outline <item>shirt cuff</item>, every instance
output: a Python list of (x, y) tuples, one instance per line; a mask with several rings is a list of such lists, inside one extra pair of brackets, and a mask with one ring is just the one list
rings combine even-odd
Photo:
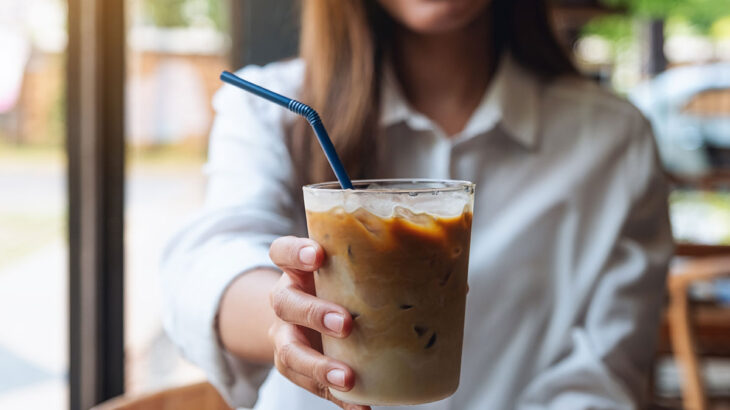
[(226, 401), (233, 406), (253, 407), (258, 397), (258, 389), (270, 371), (270, 366), (250, 363), (240, 359), (227, 352), (222, 346), (217, 331), (216, 320), (221, 298), (229, 285), (240, 275), (257, 268), (270, 268), (277, 269), (268, 256), (268, 246), (236, 239), (222, 243), (210, 243), (205, 248), (179, 258), (172, 258), (176, 262), (163, 267), (164, 289), (172, 306), (165, 318), (165, 328), (172, 339), (181, 349), (184, 356), (205, 371), (210, 383), (217, 388)]

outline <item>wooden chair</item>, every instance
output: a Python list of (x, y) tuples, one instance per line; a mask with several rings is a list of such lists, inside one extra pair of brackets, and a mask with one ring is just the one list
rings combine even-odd
[(92, 410), (232, 410), (221, 397), (213, 386), (206, 382), (178, 387), (138, 396), (123, 396), (109, 400), (93, 408)]
[[(730, 245), (706, 245), (686, 243), (679, 243), (675, 252), (679, 262), (672, 267), (668, 281), (669, 303), (662, 332), (663, 336), (659, 348), (659, 354), (670, 354), (674, 356), (680, 369), (683, 407), (688, 410), (707, 410), (708, 402), (706, 388), (701, 372), (701, 357), (730, 357), (730, 309), (714, 304), (698, 304), (690, 299), (689, 291), (692, 286), (701, 282), (714, 280), (724, 276), (730, 276)], [(730, 169), (714, 169), (706, 174), (689, 177), (667, 173), (668, 180), (674, 188), (710, 191), (730, 191)], [(685, 110), (701, 112), (706, 106), (692, 100)]]
[(711, 281), (724, 276), (730, 276), (730, 248), (694, 245), (680, 245), (677, 250), (678, 256), (683, 257), (672, 269), (668, 280), (669, 304), (667, 315), (669, 337), (674, 355), (681, 372), (682, 382), (682, 399), (684, 408), (688, 410), (706, 410), (708, 405), (705, 385), (701, 371), (701, 357), (706, 356), (730, 357), (730, 309), (714, 304), (696, 303), (689, 298), (690, 287), (694, 284), (705, 281)]

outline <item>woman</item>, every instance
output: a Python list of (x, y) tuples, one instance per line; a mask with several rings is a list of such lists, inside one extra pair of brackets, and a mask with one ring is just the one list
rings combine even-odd
[[(534, 0), (310, 0), (303, 3), (301, 59), (241, 70), (240, 76), (287, 95), (294, 95), (319, 110), (351, 175), (358, 178), (411, 177), (466, 179), (477, 183), (461, 383), (458, 391), (450, 398), (417, 409), (625, 409), (642, 407), (660, 312), (667, 261), (672, 251), (664, 182), (659, 169), (649, 125), (631, 105), (580, 79), (549, 31), (545, 2)], [(218, 114), (211, 137), (208, 170), (210, 178), (204, 212), (173, 240), (164, 256), (165, 328), (189, 359), (201, 366), (231, 404), (266, 409), (325, 409), (328, 399), (344, 408), (362, 408), (333, 400), (327, 389), (349, 390), (354, 384), (354, 372), (345, 364), (324, 356), (319, 349), (319, 334), (347, 337), (353, 321), (346, 309), (313, 296), (312, 274), (326, 257), (320, 245), (306, 238), (300, 185), (333, 178), (305, 123), (279, 107), (225, 86), (213, 100)]]

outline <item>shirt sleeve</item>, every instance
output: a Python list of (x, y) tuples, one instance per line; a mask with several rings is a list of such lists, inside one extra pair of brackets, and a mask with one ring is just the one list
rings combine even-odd
[[(203, 210), (170, 240), (162, 257), (161, 272), (163, 295), (163, 323), (167, 333), (185, 357), (204, 370), (209, 380), (233, 406), (253, 407), (258, 395), (258, 389), (269, 372), (270, 367), (244, 362), (222, 349), (217, 333), (216, 321), (220, 298), (227, 287), (239, 275), (256, 268), (267, 267), (275, 268), (268, 255), (268, 247), (277, 236), (292, 234), (296, 203), (293, 198), (292, 164), (284, 139), (283, 110), (226, 85), (215, 96), (213, 102), (216, 114), (210, 138), (208, 162), (205, 168), (208, 178), (206, 197)], [(245, 78), (276, 89), (262, 67), (248, 67), (241, 73)]]
[(668, 214), (667, 187), (659, 165), (650, 126), (642, 117), (637, 127), (632, 127), (631, 145), (623, 159), (623, 177), (633, 199), (624, 222), (595, 283), (591, 283), (586, 306), (576, 317), (565, 352), (526, 386), (520, 399), (519, 409), (640, 409), (646, 398), (648, 373), (651, 369), (661, 316), (665, 300), (665, 282), (669, 260), (674, 250)]

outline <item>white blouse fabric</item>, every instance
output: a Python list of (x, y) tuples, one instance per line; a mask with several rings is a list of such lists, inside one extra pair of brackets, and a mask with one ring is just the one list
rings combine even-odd
[[(673, 247), (668, 217), (666, 187), (658, 162), (650, 126), (633, 106), (585, 81), (566, 78), (543, 83), (506, 55), (484, 97), (461, 134), (448, 138), (437, 125), (408, 106), (391, 74), (383, 82), (379, 167), (372, 170), (372, 178), (427, 178), (472, 180), (476, 185), (467, 306), (460, 388), (451, 398), (407, 409), (632, 409), (642, 407), (664, 298), (665, 275)], [(267, 254), (271, 241), (281, 235), (306, 236), (306, 226), (294, 169), (283, 135), (294, 116), (286, 110), (226, 85), (218, 92), (213, 101), (217, 114), (210, 138), (207, 195), (204, 208), (169, 244), (163, 257), (164, 322), (167, 332), (188, 359), (205, 370), (210, 380), (232, 405), (263, 410), (329, 410), (337, 407), (292, 384), (271, 367), (251, 364), (232, 356), (220, 346), (215, 324), (220, 297), (232, 279), (256, 267), (274, 267)], [(304, 74), (303, 61), (294, 60), (240, 70), (240, 76), (285, 95), (296, 96)]]

